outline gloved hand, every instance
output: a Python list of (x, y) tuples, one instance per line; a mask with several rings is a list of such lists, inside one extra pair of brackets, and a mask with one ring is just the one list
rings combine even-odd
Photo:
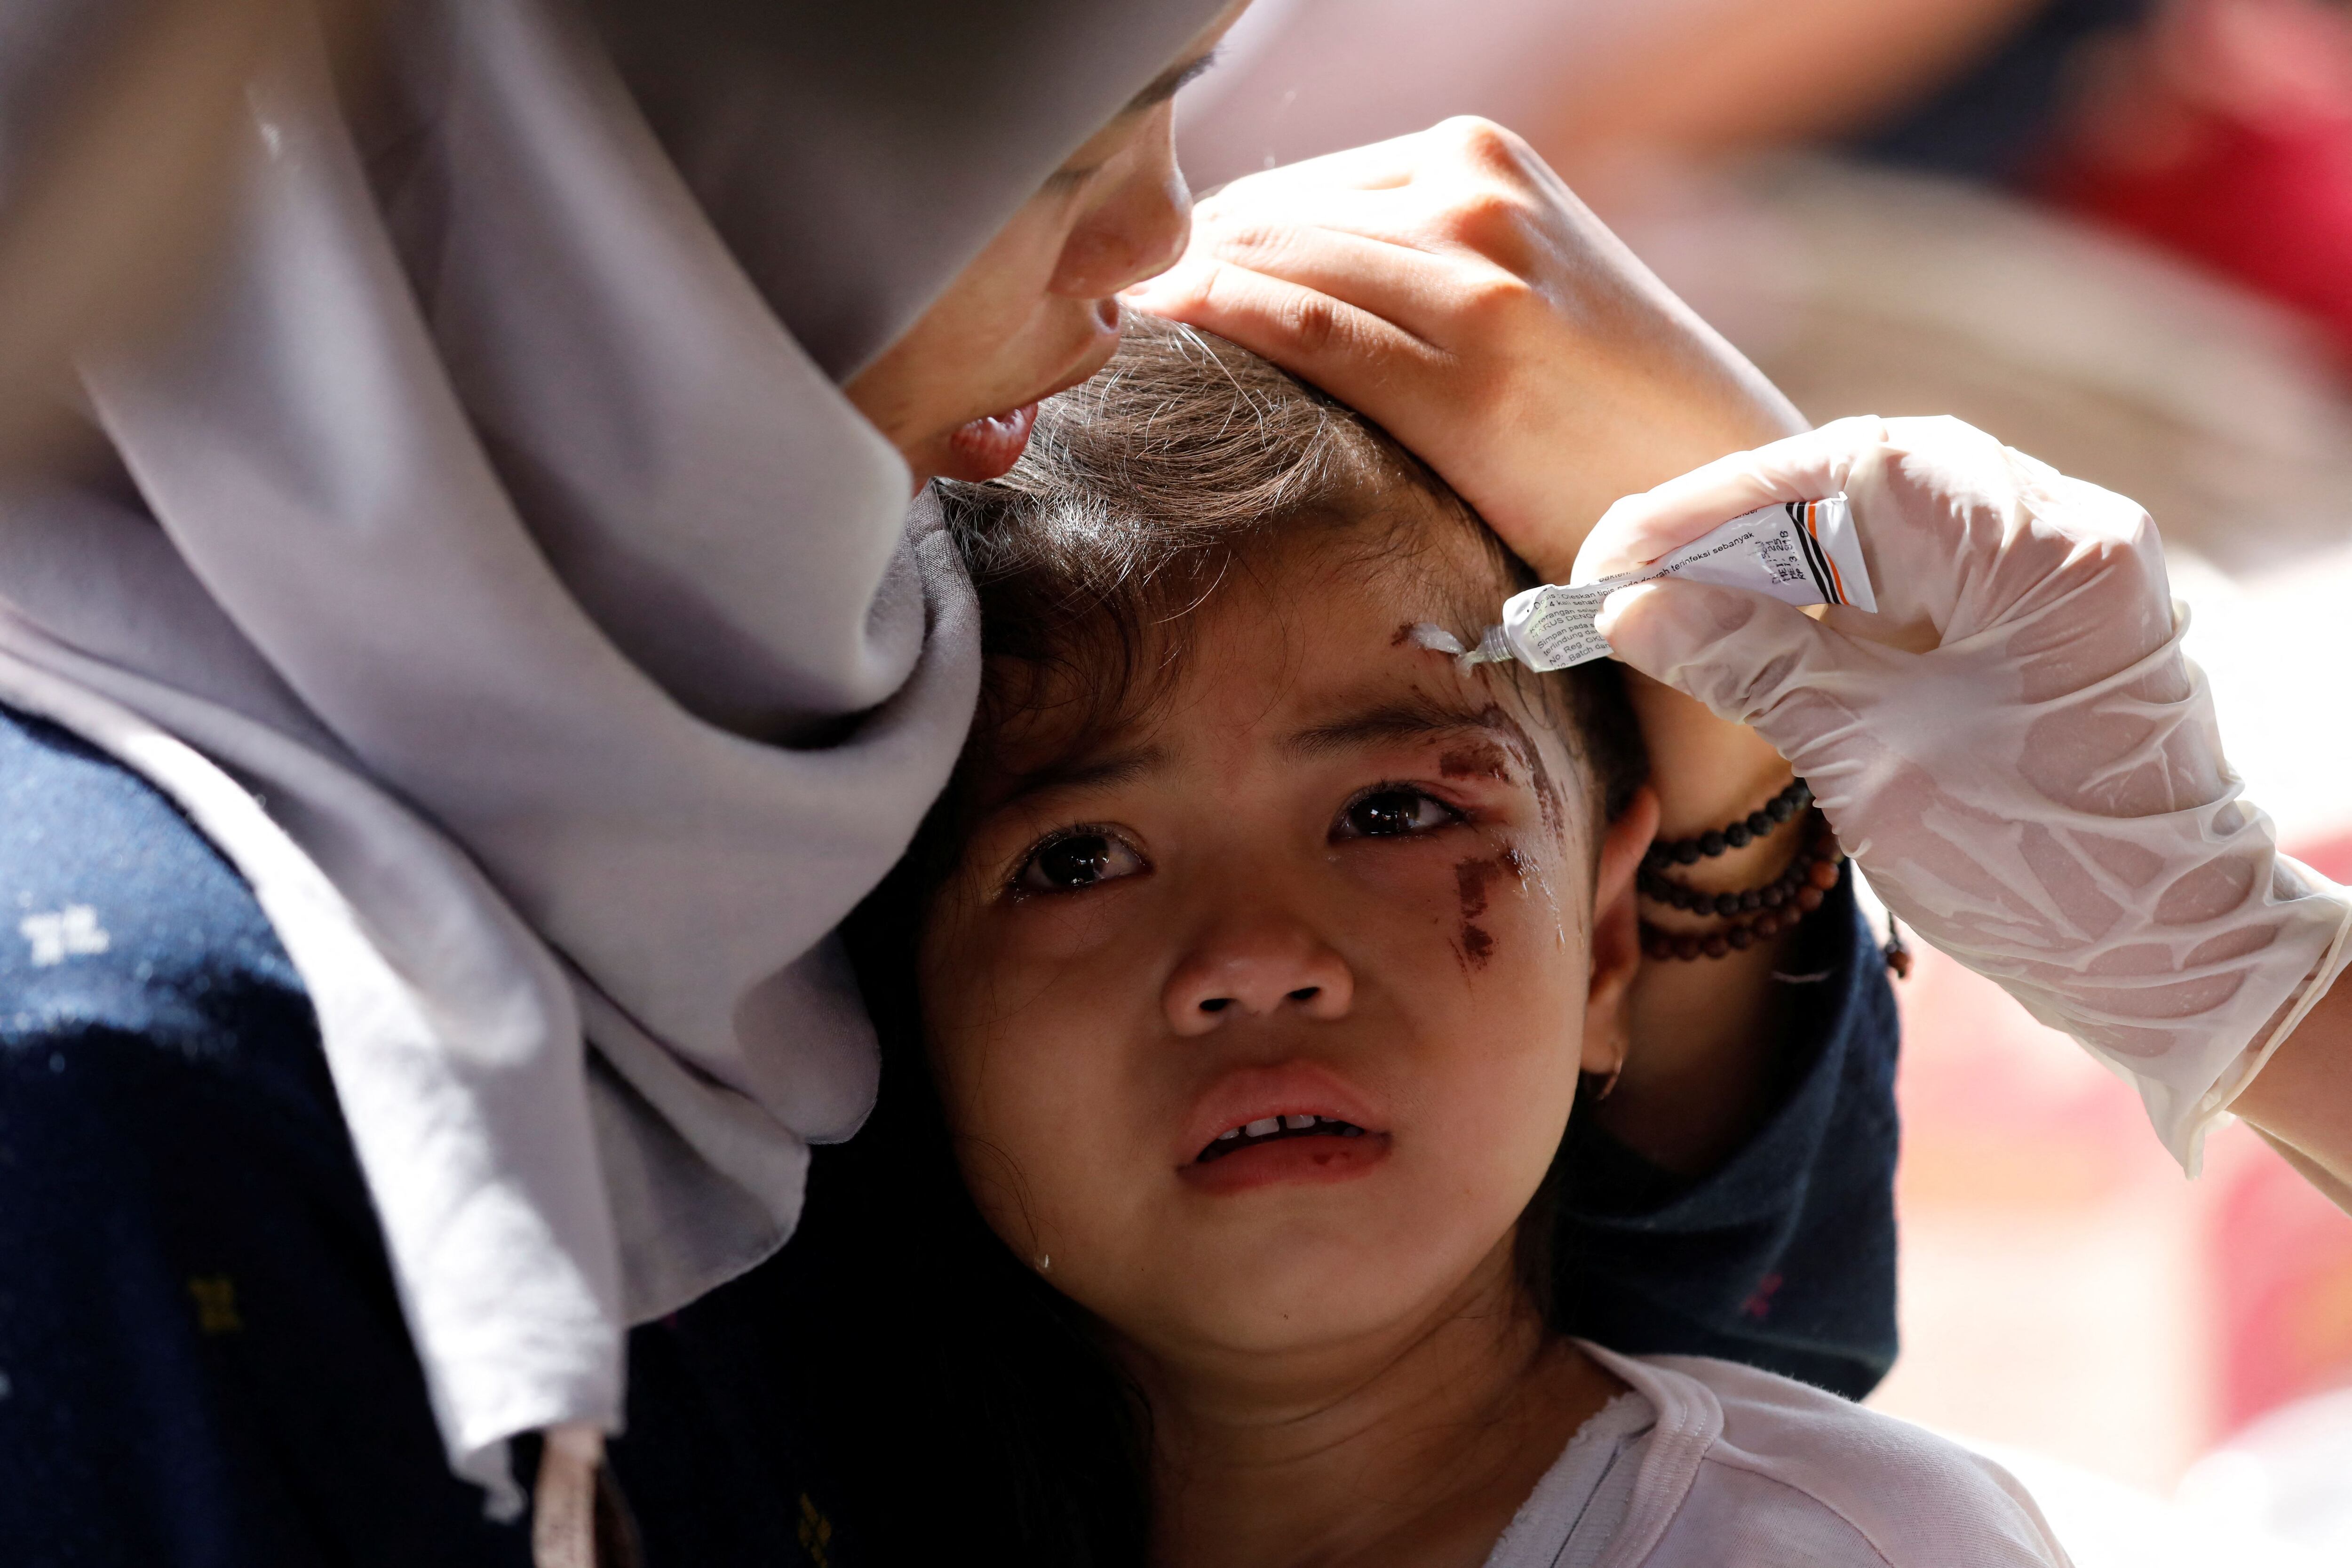
[(2137, 1083), (2160, 1138), (2193, 1173), (2204, 1133), (2351, 958), (2352, 896), (2285, 856), (2223, 759), (2206, 679), (2182, 654), (2187, 612), (2171, 599), (2155, 526), (2133, 501), (2058, 472), (1955, 420), (1856, 417), (1723, 459), (1612, 507), (1580, 552), (1571, 581), (1586, 582), (1649, 560), (1732, 517), (1771, 502), (1848, 494), (1881, 613), (1832, 609), (1816, 618), (1754, 593), (1662, 580), (1612, 595), (1598, 625), (1625, 663), (1756, 729), (1792, 763), (1890, 910), (1940, 949), (1999, 983), (2044, 1023), (2066, 1031)]

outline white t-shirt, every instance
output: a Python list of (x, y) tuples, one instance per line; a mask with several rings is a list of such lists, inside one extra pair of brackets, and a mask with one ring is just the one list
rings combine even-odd
[(2000, 1468), (1927, 1432), (1794, 1381), (1722, 1361), (1693, 1357), (1625, 1357), (1586, 1343), (1580, 1347), (1631, 1389), (1586, 1423), (1532, 1492), (1490, 1553), (1486, 1568), (2063, 1568), (2068, 1561), (2028, 1493)]

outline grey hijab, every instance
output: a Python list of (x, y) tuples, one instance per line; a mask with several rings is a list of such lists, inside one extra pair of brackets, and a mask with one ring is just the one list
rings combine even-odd
[(1171, 60), (1219, 0), (1039, 0), (989, 7), (906, 0), (604, 0), (587, 14), (555, 0), (401, 0), (386, 15), (364, 82), (337, 79), (315, 27), (290, 31), (256, 78), (229, 255), (170, 342), (87, 367), (83, 384), (107, 456), (87, 476), (20, 484), (0, 502), (0, 699), (76, 727), (169, 790), (252, 881), (318, 1005), (326, 1052), (456, 1468), (502, 1489), (504, 1439), (565, 1420), (618, 1426), (625, 1325), (670, 1310), (772, 1252), (796, 1223), (808, 1144), (851, 1134), (876, 1092), (871, 1032), (830, 931), (902, 850), (961, 746), (978, 681), (971, 600), (894, 453), (835, 387), (903, 331), (1055, 165)]

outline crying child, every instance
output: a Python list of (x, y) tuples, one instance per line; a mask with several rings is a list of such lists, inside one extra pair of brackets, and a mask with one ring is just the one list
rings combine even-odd
[(980, 719), (954, 787), (857, 931), (861, 973), (886, 1028), (885, 1121), (873, 1152), (897, 1162), (899, 1186), (872, 1213), (927, 1251), (929, 1312), (974, 1316), (1019, 1399), (941, 1394), (898, 1412), (1009, 1453), (1031, 1560), (1174, 1564), (1916, 1564), (1947, 1568), (2063, 1562), (2030, 1499), (2002, 1472), (1942, 1440), (1805, 1384), (1726, 1361), (1622, 1354), (1563, 1332), (1554, 1297), (1574, 1288), (1578, 1259), (1554, 1256), (1549, 1219), (1580, 1083), (1606, 1082), (1628, 1049), (1627, 990), (1643, 959), (1634, 882), (1658, 818), (1640, 739), (1613, 666), (1542, 675), (1433, 655), (1410, 632), (1433, 622), (1473, 638), (1529, 574), (1436, 477), (1351, 413), (1228, 343), (1142, 321), (1104, 375), (1047, 405), (1027, 458), (1006, 479), (949, 491), (946, 523), (981, 592), (986, 666)]

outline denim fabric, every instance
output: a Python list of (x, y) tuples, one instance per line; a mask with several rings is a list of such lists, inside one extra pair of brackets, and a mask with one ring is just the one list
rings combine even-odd
[(1694, 1353), (1744, 1363), (1860, 1399), (1880, 1382), (1896, 1355), (1894, 1177), (1900, 1137), (1893, 1089), (1899, 1035), (1894, 999), (1874, 936), (1855, 906), (1850, 868), (1787, 959), (1784, 973), (1822, 976), (1790, 987), (1789, 1086), (1766, 1122), (1726, 1164), (1701, 1180), (1680, 1179), (1650, 1165), (1600, 1131), (1571, 1122), (1570, 1178), (1559, 1249), (1572, 1331), (1628, 1353)]

